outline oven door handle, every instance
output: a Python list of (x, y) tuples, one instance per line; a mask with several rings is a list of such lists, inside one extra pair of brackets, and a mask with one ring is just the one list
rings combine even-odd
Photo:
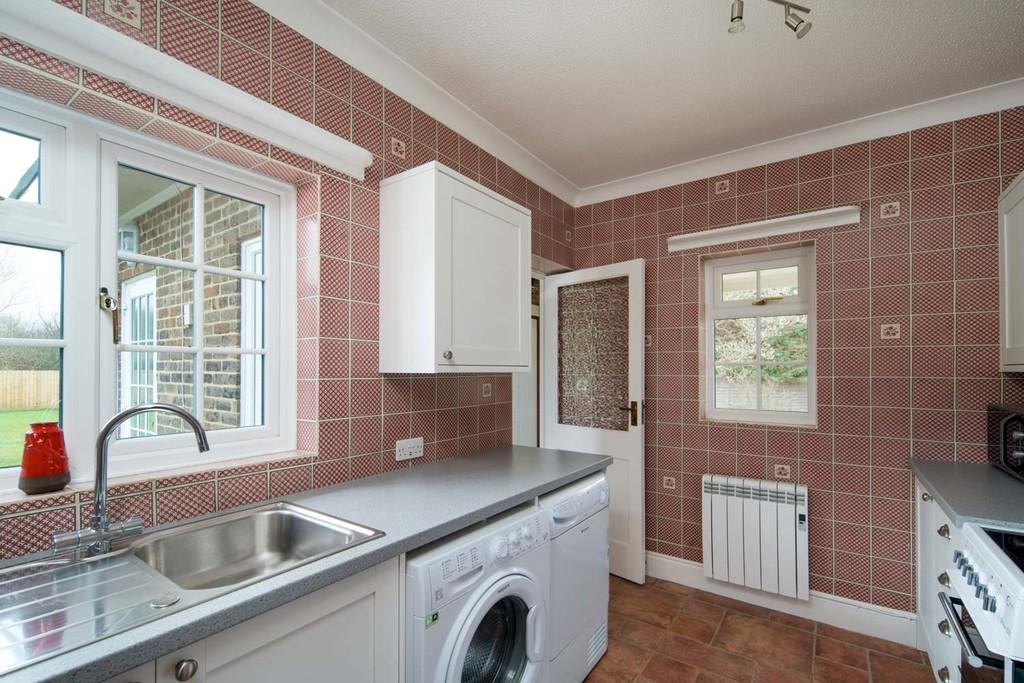
[(952, 631), (960, 645), (964, 657), (970, 666), (976, 668), (980, 668), (985, 664), (967, 635), (961, 619), (954, 608), (948, 594), (944, 591), (939, 591), (938, 596), (942, 607)]

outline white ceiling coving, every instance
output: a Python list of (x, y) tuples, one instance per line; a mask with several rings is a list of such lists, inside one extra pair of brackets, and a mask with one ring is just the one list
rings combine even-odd
[(490, 2), (475, 0), (328, 0), (328, 4), (569, 179), (583, 188), (1002, 81), (1024, 76), (1024, 2), (1011, 0), (807, 0), (814, 28), (800, 41), (783, 24), (783, 8), (763, 0), (746, 1), (746, 32), (727, 34), (730, 0), (597, 0)]

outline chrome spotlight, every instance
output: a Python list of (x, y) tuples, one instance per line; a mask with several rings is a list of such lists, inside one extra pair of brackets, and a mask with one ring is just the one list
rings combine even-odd
[(731, 20), (728, 29), (729, 33), (734, 34), (742, 32), (745, 28), (743, 17), (744, 4), (743, 0), (733, 0), (731, 11)]
[(812, 29), (812, 23), (807, 21), (794, 12), (794, 6), (805, 12), (809, 12), (808, 9), (786, 3), (785, 8), (785, 23), (796, 35), (798, 39), (802, 38)]

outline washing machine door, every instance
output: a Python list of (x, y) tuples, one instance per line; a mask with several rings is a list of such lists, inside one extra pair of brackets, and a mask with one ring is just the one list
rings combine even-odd
[(496, 580), (480, 596), (468, 611), (467, 616), (454, 642), (445, 683), (532, 683), (538, 680), (544, 659), (544, 646), (546, 615), (542, 592), (535, 582), (523, 575), (510, 575)]

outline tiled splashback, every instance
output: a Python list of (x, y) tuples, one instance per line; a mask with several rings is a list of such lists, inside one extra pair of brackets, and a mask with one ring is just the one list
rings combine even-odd
[[(998, 373), (997, 200), (1000, 190), (1024, 169), (1024, 106), (812, 154), (576, 209), (576, 261), (578, 268), (640, 257), (647, 259), (647, 429), (647, 549), (695, 561), (701, 561), (700, 476), (709, 472), (772, 479), (775, 464), (790, 465), (794, 480), (809, 485), (811, 589), (902, 610), (914, 610), (913, 507), (909, 457), (977, 462), (985, 461), (985, 405), (992, 401), (1024, 402), (1024, 376)], [(706, 249), (668, 255), (664, 240), (668, 235), (847, 204), (861, 205), (861, 224), (770, 240), (772, 245), (813, 238), (817, 254), (818, 428), (804, 429), (706, 422), (701, 419), (699, 337), (702, 258), (712, 255)], [(881, 325), (899, 325), (899, 338), (880, 338)], [(733, 247), (758, 248), (770, 243), (758, 240)]]
[[(375, 158), (362, 183), (276, 146), (273, 140), (260, 140), (133, 89), (0, 36), (0, 86), (17, 90), (298, 185), (298, 446), (310, 456), (223, 470), (208, 468), (184, 477), (157, 478), (114, 489), (113, 517), (134, 512), (159, 523), (409, 465), (393, 461), (393, 442), (420, 435), (426, 443), (424, 461), (472, 453), (511, 441), (511, 378), (507, 376), (382, 376), (377, 372), (378, 186), (380, 179), (435, 158), (532, 210), (534, 254), (571, 266), (571, 207), (454, 131), (245, 0), (138, 0), (139, 12), (128, 20), (107, 14), (101, 0), (60, 0), (63, 5), (202, 70), (371, 151)], [(51, 530), (88, 523), (88, 492), (0, 504), (0, 559), (46, 548)], [(490, 383), (492, 391), (485, 399), (482, 385)]]

